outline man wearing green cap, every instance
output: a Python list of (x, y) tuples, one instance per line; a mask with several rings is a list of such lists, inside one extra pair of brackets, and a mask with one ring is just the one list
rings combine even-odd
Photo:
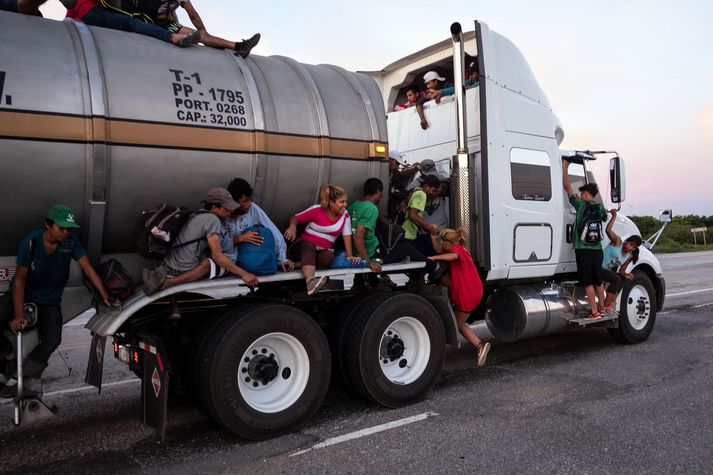
[[(98, 291), (105, 305), (110, 305), (108, 293), (89, 261), (77, 237), (71, 234), (71, 229), (80, 227), (75, 220), (74, 212), (67, 205), (53, 205), (47, 212), (43, 230), (36, 230), (24, 237), (19, 246), (16, 262), (16, 273), (10, 285), (10, 291), (0, 298), (0, 365), (5, 365), (5, 359), (12, 351), (12, 346), (9, 340), (1, 333), (9, 327), (16, 334), (24, 329), (27, 323), (24, 317), (24, 303), (35, 303), (38, 308), (38, 317), (37, 328), (40, 342), (28, 356), (24, 366), (25, 386), (28, 396), (41, 391), (40, 377), (47, 365), (51, 355), (60, 344), (63, 319), (60, 305), (62, 295), (68, 281), (71, 261), (76, 260), (93, 285)], [(0, 397), (13, 397), (15, 387), (4, 378), (0, 378), (0, 385), (7, 384), (0, 393)], [(0, 367), (0, 372), (12, 374), (14, 371), (2, 371), (7, 368)]]

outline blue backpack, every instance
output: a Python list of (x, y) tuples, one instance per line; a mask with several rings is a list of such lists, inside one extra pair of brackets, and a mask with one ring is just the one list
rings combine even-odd
[(238, 255), (236, 264), (243, 269), (256, 275), (269, 275), (277, 273), (278, 269), (277, 257), (275, 253), (275, 241), (272, 232), (260, 224), (247, 228), (244, 232), (254, 231), (259, 233), (263, 240), (260, 245), (249, 243), (241, 243), (238, 248)]

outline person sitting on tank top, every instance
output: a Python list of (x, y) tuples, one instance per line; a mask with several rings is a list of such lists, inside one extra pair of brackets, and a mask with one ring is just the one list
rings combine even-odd
[(155, 38), (182, 47), (192, 46), (200, 41), (200, 32), (186, 33), (171, 32), (165, 28), (151, 23), (147, 23), (131, 16), (111, 11), (103, 7), (100, 0), (63, 0), (62, 2), (67, 9), (66, 17), (93, 26), (137, 33)]
[(273, 236), (275, 243), (275, 254), (281, 270), (285, 272), (294, 270), (295, 265), (293, 261), (287, 258), (286, 254), (287, 246), (283, 236), (266, 213), (253, 201), (253, 189), (247, 181), (241, 178), (234, 178), (230, 183), (227, 188), (233, 198), (240, 205), (225, 222), (227, 231), (222, 244), (225, 254), (234, 260), (237, 260), (238, 246), (243, 243), (261, 245), (263, 240), (259, 232), (245, 230), (258, 224), (268, 229)]
[[(235, 42), (211, 35), (207, 31), (203, 21), (190, 0), (162, 0), (157, 15), (157, 24), (176, 34), (192, 34), (197, 30), (200, 34), (200, 43), (210, 47), (224, 49), (222, 48), (232, 49), (238, 54), (245, 58), (249, 55), (251, 50), (257, 45), (260, 39), (260, 33), (253, 35), (250, 39), (239, 42)], [(188, 28), (180, 23), (176, 14), (176, 10), (180, 5), (187, 13), (189, 18), (195, 29)]]
[(330, 267), (334, 259), (334, 243), (341, 234), (343, 238), (347, 259), (353, 264), (360, 263), (360, 257), (353, 257), (351, 220), (347, 209), (347, 193), (342, 187), (326, 184), (320, 188), (320, 203), (310, 207), (291, 217), (289, 226), (283, 234), (288, 241), (294, 241), (297, 235), (297, 224), (306, 224), (303, 232), (290, 248), (289, 257), (298, 263), (306, 280), (307, 294), (312, 295), (317, 292), (323, 287), (327, 280), (327, 276), (315, 277), (315, 269), (324, 269)]
[(214, 188), (208, 191), (207, 198), (203, 201), (205, 210), (192, 215), (181, 229), (169, 252), (154, 270), (144, 269), (142, 274), (144, 294), (149, 295), (179, 285), (196, 281), (206, 278), (211, 279), (222, 276), (229, 272), (241, 278), (249, 286), (257, 285), (258, 281), (256, 276), (239, 267), (228, 257), (223, 252), (220, 236), (222, 226), (221, 221), (229, 219), (232, 213), (239, 206), (225, 188)]

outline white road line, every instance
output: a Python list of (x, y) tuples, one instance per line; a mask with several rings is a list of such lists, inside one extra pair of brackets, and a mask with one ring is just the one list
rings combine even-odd
[(709, 302), (709, 303), (702, 304), (694, 306), (691, 308), (698, 309), (696, 308), (701, 308), (713, 305), (713, 302)]
[(353, 432), (336, 437), (330, 438), (307, 449), (296, 452), (290, 455), (290, 457), (304, 454), (314, 450), (320, 449), (341, 443), (370, 435), (424, 420), (430, 417), (437, 416), (438, 413), (430, 411), (424, 413), (398, 420), (372, 427)]
[[(68, 394), (80, 392), (85, 392), (91, 390), (96, 390), (95, 386), (90, 386), (86, 385), (81, 387), (67, 389), (44, 393), (43, 397), (45, 398), (49, 396), (63, 395)], [(102, 384), (102, 389), (130, 384), (134, 383), (138, 383), (142, 380), (138, 379), (133, 379), (114, 382)], [(14, 401), (11, 399), (6, 399), (2, 401), (1, 400), (0, 405), (8, 404)]]
[(690, 291), (667, 294), (666, 293), (666, 297), (671, 297), (701, 293), (706, 292), (713, 291), (713, 288), (705, 288), (707, 289), (702, 289)]

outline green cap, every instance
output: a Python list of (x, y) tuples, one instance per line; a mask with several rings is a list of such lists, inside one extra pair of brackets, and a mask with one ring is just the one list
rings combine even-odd
[(52, 220), (61, 228), (79, 228), (80, 226), (76, 223), (73, 210), (65, 205), (60, 204), (52, 206), (48, 209), (46, 217)]

